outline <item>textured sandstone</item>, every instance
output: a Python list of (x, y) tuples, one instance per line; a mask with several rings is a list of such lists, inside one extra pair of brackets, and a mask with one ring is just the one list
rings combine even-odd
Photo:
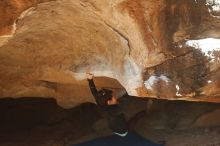
[[(9, 3), (2, 1), (0, 6), (8, 13), (1, 12), (0, 14), (6, 18), (4, 22), (0, 21), (0, 60), (0, 97), (54, 97), (61, 106), (66, 107), (71, 107), (86, 101), (93, 101), (89, 92), (85, 78), (85, 71), (89, 69), (96, 76), (101, 76), (94, 79), (97, 83), (98, 87), (107, 87), (115, 89), (118, 92), (125, 88), (130, 95), (142, 97), (148, 97), (163, 98), (175, 100), (188, 100), (201, 101), (220, 102), (219, 93), (220, 95), (219, 60), (213, 62), (200, 51), (191, 47), (185, 45), (185, 39), (197, 39), (211, 37), (220, 38), (220, 19), (213, 17), (209, 14), (207, 5), (203, 2), (179, 0), (180, 1), (166, 0), (83, 0), (64, 0), (52, 1), (35, 5), (43, 1), (29, 1), (29, 3), (14, 0)], [(9, 9), (11, 5), (16, 9)], [(7, 3), (9, 7), (4, 7)], [(212, 83), (207, 82), (212, 79)], [(214, 53), (218, 56), (219, 52)], [(13, 15), (8, 12), (14, 12)]]

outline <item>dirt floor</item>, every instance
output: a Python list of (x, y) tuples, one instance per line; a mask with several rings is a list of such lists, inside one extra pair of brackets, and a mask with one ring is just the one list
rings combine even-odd
[[(0, 124), (0, 146), (68, 146), (95, 138), (111, 134), (111, 131), (107, 128), (106, 119), (102, 118), (95, 105), (90, 103), (86, 103), (73, 109), (63, 109), (59, 107), (53, 99), (44, 99), (35, 98), (27, 100), (23, 99), (16, 100), (8, 99), (0, 100), (0, 113), (1, 117)], [(205, 103), (201, 104), (196, 103), (161, 101), (154, 101), (152, 109), (141, 118), (135, 127), (136, 132), (150, 140), (156, 143), (164, 143), (168, 146), (220, 146), (220, 126), (209, 126), (205, 128), (195, 126), (193, 121), (198, 121), (203, 114), (201, 113), (209, 113), (219, 108), (219, 104), (209, 104)], [(143, 106), (147, 101), (142, 101), (131, 98), (125, 99), (127, 106), (132, 111), (134, 107), (136, 110), (136, 103)], [(196, 116), (196, 120), (194, 119), (192, 115)]]
[(165, 143), (166, 146), (220, 146), (220, 127), (216, 127), (214, 128), (200, 128), (196, 129), (180, 130), (148, 130), (147, 132), (141, 133), (139, 134), (153, 141), (160, 143)]

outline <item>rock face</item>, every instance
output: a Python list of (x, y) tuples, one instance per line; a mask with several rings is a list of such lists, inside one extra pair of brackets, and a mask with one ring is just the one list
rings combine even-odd
[(129, 95), (144, 97), (148, 97), (163, 98), (175, 100), (188, 100), (201, 101), (220, 102), (219, 93), (220, 95), (219, 58), (219, 50), (214, 50), (211, 58), (191, 44), (186, 41), (213, 37), (220, 38), (220, 23), (218, 10), (212, 9), (211, 4), (205, 1), (165, 0), (81, 0), (61, 0), (48, 2), (35, 0), (26, 2), (25, 0), (12, 0), (0, 2), (1, 12), (1, 18), (8, 18), (0, 22), (0, 97), (54, 97), (61, 106), (68, 108), (87, 101), (93, 101), (85, 79), (85, 71), (89, 69), (96, 76), (95, 81), (99, 87), (107, 87), (119, 91), (125, 88)]

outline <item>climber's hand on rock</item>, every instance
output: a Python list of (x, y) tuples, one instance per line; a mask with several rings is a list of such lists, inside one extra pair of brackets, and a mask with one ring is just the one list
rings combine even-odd
[(93, 79), (93, 76), (95, 76), (91, 73), (87, 71), (86, 73), (87, 77), (87, 79)]

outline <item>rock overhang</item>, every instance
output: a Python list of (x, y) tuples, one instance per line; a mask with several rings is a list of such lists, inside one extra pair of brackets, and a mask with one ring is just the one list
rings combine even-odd
[[(206, 19), (213, 19), (212, 27), (217, 30), (219, 20), (206, 12), (204, 8), (208, 4), (195, 1), (188, 2), (184, 1), (177, 2), (158, 0), (158, 5), (154, 5), (154, 1), (89, 1), (75, 1), (63, 0), (43, 3), (22, 13), (20, 17), (16, 18), (16, 23), (17, 29), (12, 31), (10, 38), (0, 49), (1, 63), (1, 97), (17, 97), (26, 96), (55, 97), (60, 104), (64, 106), (69, 107), (84, 101), (92, 101), (86, 96), (90, 96), (85, 79), (85, 71), (88, 69), (97, 76), (103, 76), (115, 79), (126, 89), (129, 95), (143, 97), (163, 98), (173, 100), (184, 100), (201, 101), (220, 102), (219, 97), (219, 79), (218, 72), (219, 64), (217, 60), (212, 64), (209, 63), (209, 58), (192, 47), (188, 47), (183, 43), (187, 39), (193, 39), (195, 34), (209, 26)], [(210, 80), (214, 80), (214, 82), (206, 84)], [(76, 94), (77, 90), (83, 94)], [(202, 13), (207, 13), (203, 18)], [(207, 35), (203, 37), (212, 37)], [(198, 18), (194, 19), (197, 14)], [(150, 80), (154, 77), (154, 81)]]

